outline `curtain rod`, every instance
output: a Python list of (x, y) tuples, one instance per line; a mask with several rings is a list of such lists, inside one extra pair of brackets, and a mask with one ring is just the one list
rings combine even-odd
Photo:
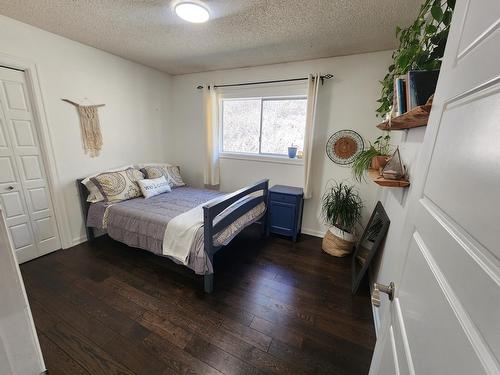
[[(232, 84), (228, 84), (214, 85), (214, 88), (229, 87), (245, 86), (249, 85), (253, 85), (266, 84), (275, 83), (288, 82), (299, 81), (308, 80), (308, 77), (305, 77), (301, 78), (286, 79), (278, 80), (265, 81), (249, 82)], [(333, 78), (333, 74), (326, 74), (320, 76), (321, 82), (323, 86), (324, 83), (325, 78), (327, 80)], [(203, 89), (204, 87), (203, 85), (199, 85), (195, 88), (199, 89)]]

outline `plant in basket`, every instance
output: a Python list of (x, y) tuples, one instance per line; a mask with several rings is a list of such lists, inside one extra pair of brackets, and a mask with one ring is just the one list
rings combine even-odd
[(363, 203), (356, 189), (342, 182), (333, 182), (327, 189), (322, 198), (322, 215), (325, 222), (329, 227), (323, 239), (322, 245), (322, 249), (329, 254), (340, 257), (348, 255), (352, 252), (355, 240), (354, 229), (360, 218)]

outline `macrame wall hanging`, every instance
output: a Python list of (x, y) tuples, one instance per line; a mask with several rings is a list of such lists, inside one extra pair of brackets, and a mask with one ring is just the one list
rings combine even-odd
[(84, 150), (85, 154), (89, 154), (90, 157), (98, 157), (103, 145), (97, 108), (104, 106), (104, 104), (96, 105), (82, 105), (67, 99), (62, 99), (62, 100), (75, 106), (79, 114), (81, 131)]

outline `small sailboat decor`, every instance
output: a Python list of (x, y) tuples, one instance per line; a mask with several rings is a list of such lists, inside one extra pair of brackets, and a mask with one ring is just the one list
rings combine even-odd
[(381, 174), (382, 174), (383, 178), (391, 180), (407, 180), (406, 171), (405, 167), (402, 162), (399, 150), (397, 147), (395, 151), (385, 166), (382, 170)]

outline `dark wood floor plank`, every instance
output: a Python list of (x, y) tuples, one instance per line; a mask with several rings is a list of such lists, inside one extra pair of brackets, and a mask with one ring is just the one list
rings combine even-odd
[[(48, 325), (44, 325), (43, 328), (38, 328), (49, 340), (56, 344), (61, 348), (76, 362), (83, 368), (92, 374), (101, 374), (99, 373), (112, 374), (130, 375), (135, 374), (122, 364), (116, 361), (107, 353), (83, 334), (75, 329), (64, 321), (59, 321), (54, 324)], [(37, 308), (32, 311), (44, 321), (49, 321), (52, 319), (51, 314), (42, 307), (40, 303), (34, 303)], [(42, 347), (42, 352), (49, 350), (47, 347)], [(47, 367), (51, 368), (51, 363), (47, 363)], [(35, 319), (35, 324), (41, 321)]]
[(75, 375), (90, 375), (89, 372), (82, 367), (65, 352), (44, 334), (40, 332), (39, 337), (40, 344), (43, 349), (43, 354), (45, 362), (49, 364), (48, 369), (50, 375), (66, 375), (70, 374)]
[(143, 314), (146, 310), (141, 307), (140, 306), (104, 287), (102, 283), (98, 283), (89, 279), (81, 279), (76, 282), (76, 286), (87, 291), (89, 293), (100, 299), (105, 303), (129, 317), (130, 319), (135, 320)]
[(283, 329), (282, 327), (264, 319), (257, 317), (256, 316), (251, 324), (251, 327), (257, 330), (266, 334), (274, 339), (277, 339), (291, 346), (298, 348), (302, 347), (303, 337), (297, 333), (289, 329), (285, 328)]
[(107, 353), (70, 326), (65, 323), (61, 322), (52, 327), (45, 333), (51, 340), (58, 343), (77, 362), (91, 373), (122, 374), (135, 374), (122, 364), (116, 361)]
[(169, 320), (160, 316), (149, 311), (147, 311), (138, 318), (138, 322), (142, 325), (163, 338), (167, 340), (173, 344), (181, 349), (184, 349), (193, 336), (193, 333), (178, 326), (174, 324)]
[(187, 330), (192, 330), (205, 340), (211, 343), (245, 361), (248, 361), (256, 367), (260, 369), (275, 373), (297, 373), (280, 360), (269, 355), (264, 351), (247, 342), (248, 338), (241, 337), (224, 327), (223, 324), (215, 324), (207, 319), (202, 319), (203, 311), (198, 315), (194, 315), (189, 311), (183, 310), (182, 307), (174, 306), (169, 303), (150, 296), (146, 293), (131, 287), (124, 283), (110, 278), (104, 281), (104, 283), (112, 283), (116, 285), (118, 293), (122, 293), (136, 303), (143, 304), (143, 307), (153, 310), (158, 315)]
[(130, 341), (119, 335), (116, 335), (113, 339), (106, 344), (103, 348), (107, 353), (137, 374), (163, 374), (168, 366), (163, 361), (152, 353), (147, 346), (143, 345), (142, 340), (138, 340)]
[[(41, 283), (32, 289), (36, 292), (36, 296), (31, 299), (32, 304), (36, 304), (42, 306), (48, 313), (43, 315), (39, 313), (34, 314), (35, 318), (42, 316), (49, 316), (53, 324), (60, 321), (66, 322), (80, 332), (84, 334), (93, 342), (98, 345), (104, 345), (115, 336), (115, 332), (105, 325), (86, 314), (65, 297), (59, 294), (56, 299), (49, 289), (45, 288)], [(35, 321), (37, 329), (42, 326)]]
[(188, 344), (186, 348), (186, 351), (195, 357), (201, 360), (225, 374), (229, 375), (234, 374), (261, 374), (261, 372), (254, 367), (244, 362), (238, 358), (222, 350), (216, 346), (204, 340), (198, 336), (194, 336)]
[(25, 263), (21, 268), (43, 352), (51, 373), (100, 374), (257, 374), (264, 373), (287, 374), (367, 374), (375, 340), (368, 290), (353, 298), (350, 293), (350, 260), (335, 258), (321, 252), (321, 239), (303, 235), (296, 244), (282, 237), (261, 238), (256, 227), (244, 231), (216, 255), (215, 292), (211, 295), (203, 294), (202, 278), (168, 260), (143, 251), (131, 248), (105, 237)]
[(170, 342), (155, 334), (152, 334), (144, 339), (145, 345), (152, 351), (150, 352), (159, 358), (171, 369), (177, 374), (188, 374), (211, 375), (220, 375), (222, 373), (208, 364), (187, 352), (187, 351), (179, 349), (174, 346), (172, 346)]

